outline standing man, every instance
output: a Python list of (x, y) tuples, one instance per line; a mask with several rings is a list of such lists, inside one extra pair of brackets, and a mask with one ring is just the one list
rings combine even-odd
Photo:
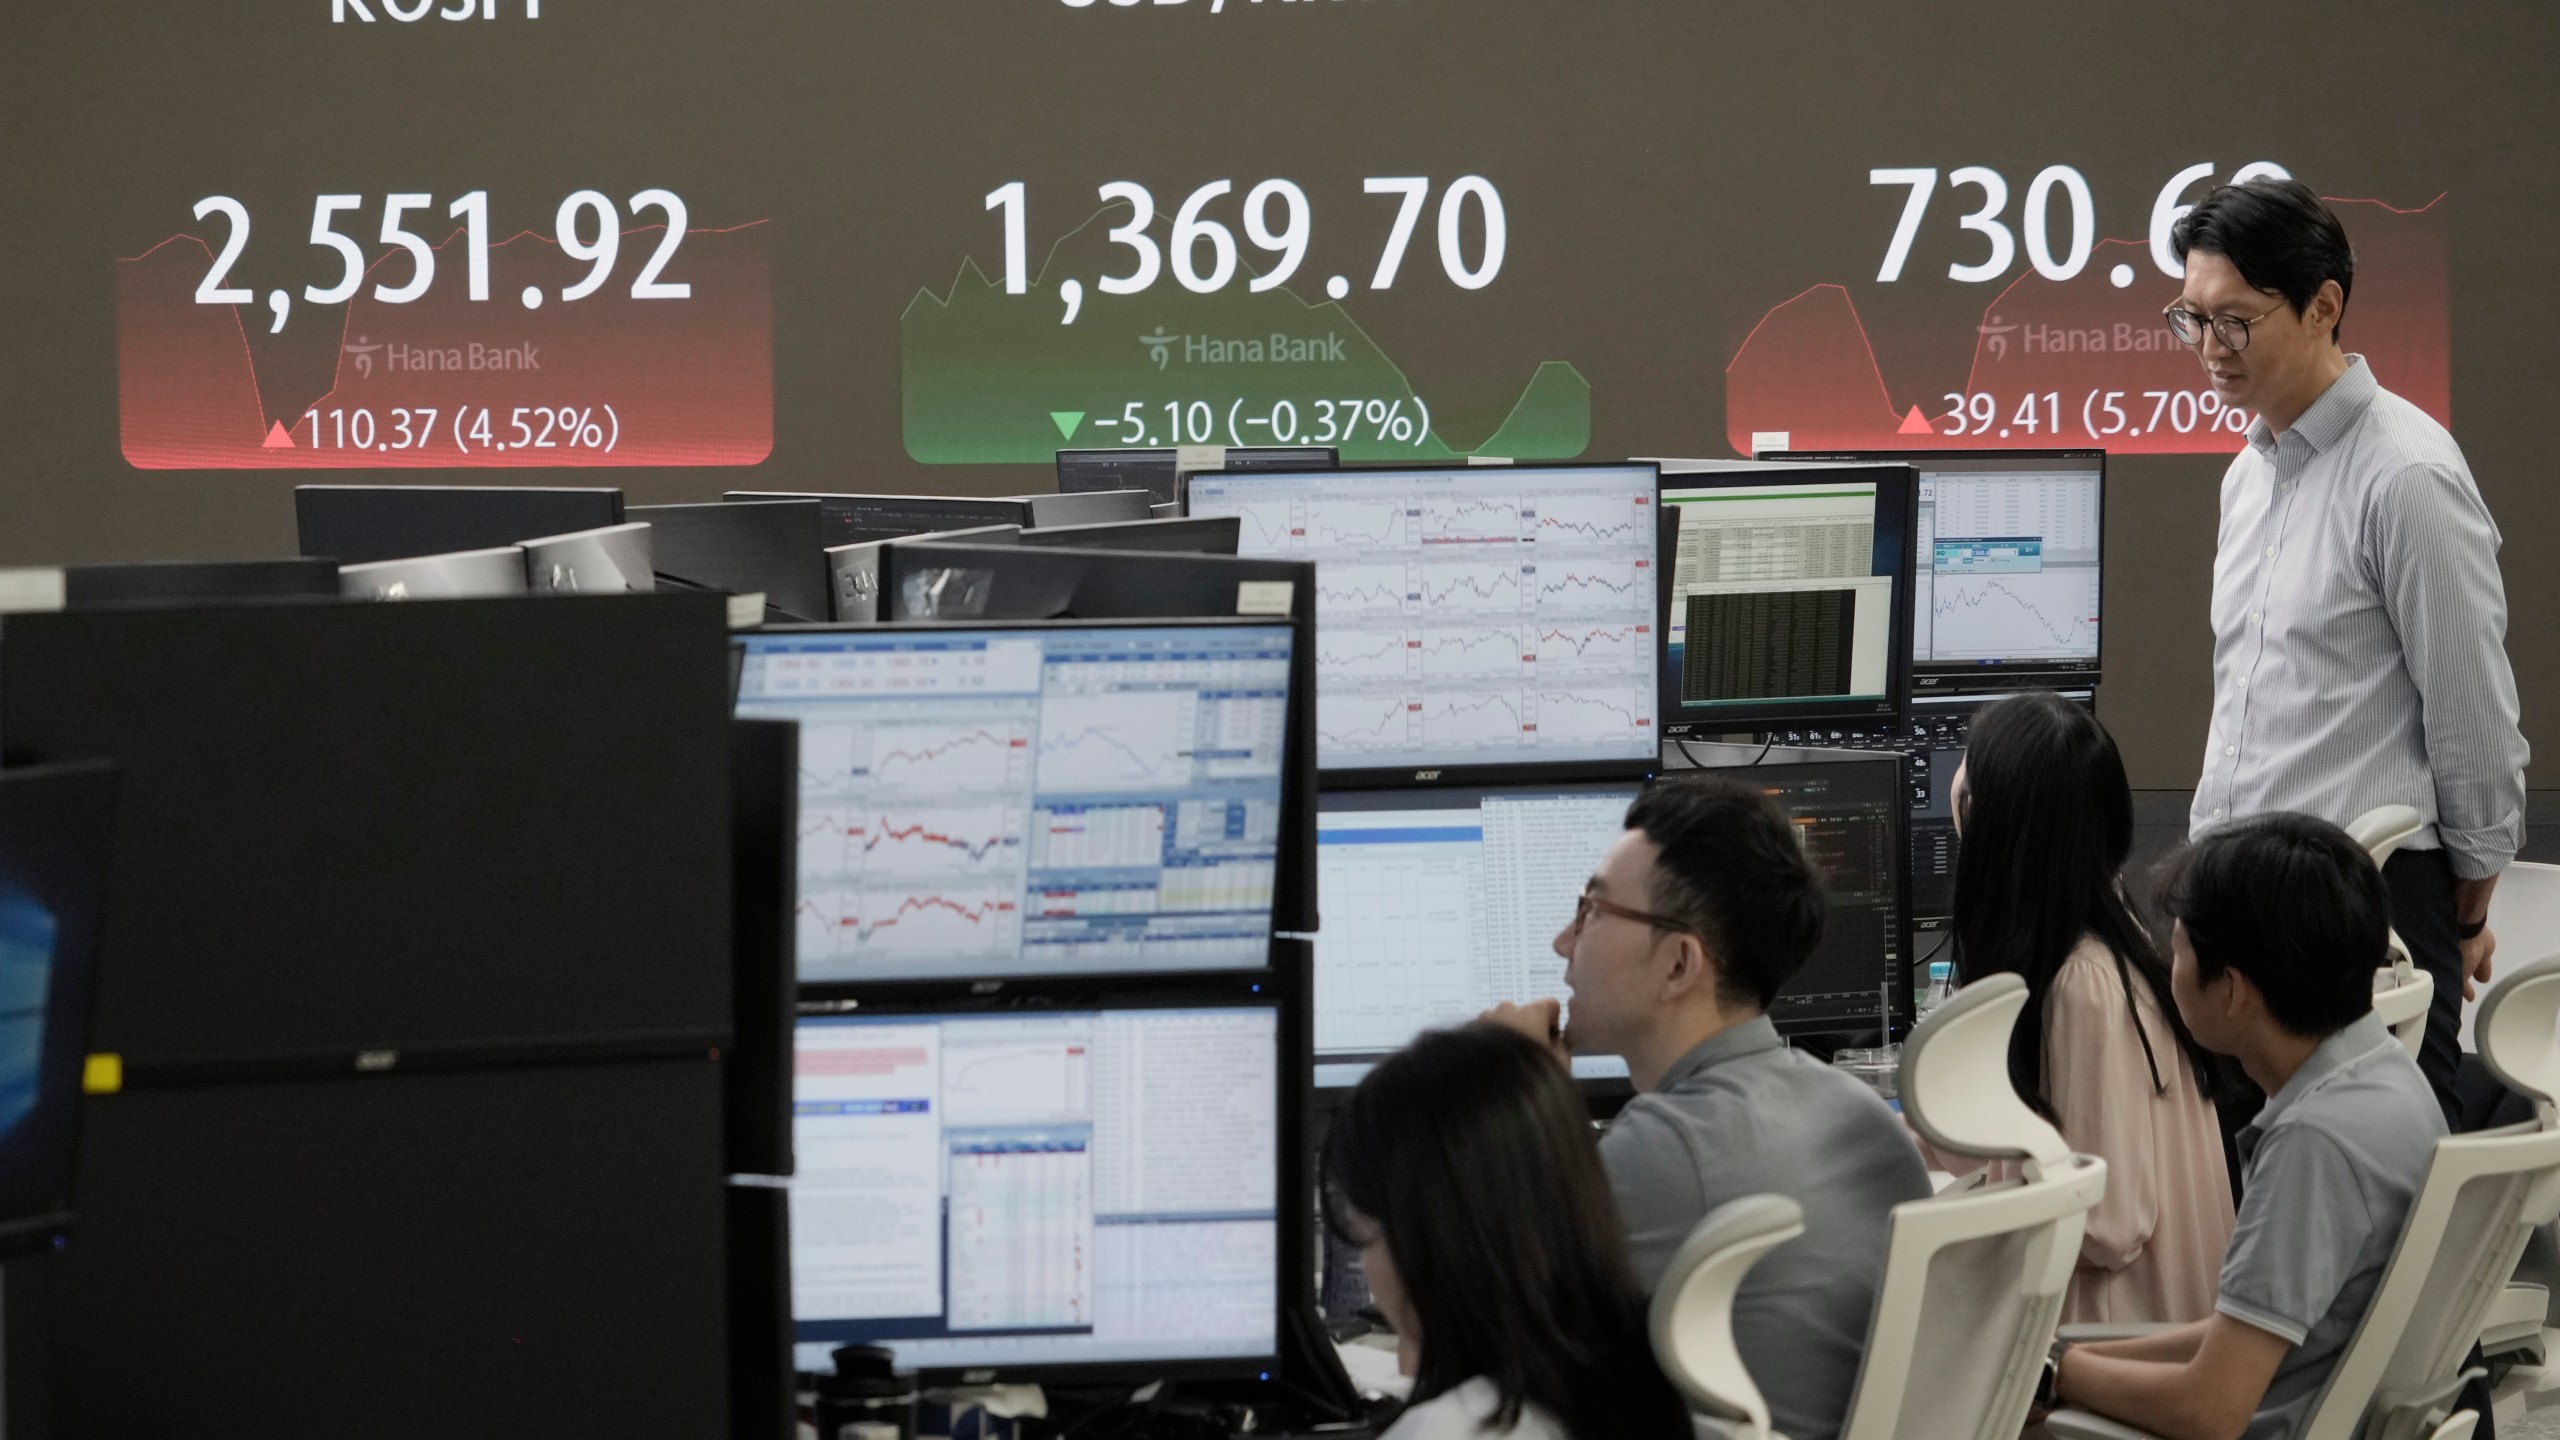
[(2409, 803), (2426, 825), (2384, 868), (2392, 924), (2436, 984), (2420, 1065), (2450, 1118), (2462, 998), (2489, 979), (2495, 940), (2485, 924), (2493, 886), (2524, 840), (2525, 762), (2516, 686), (2503, 644), (2508, 614), (2496, 555), (2501, 539), (2453, 438), (2413, 404), (2382, 388), (2360, 355), (2343, 353), (2337, 339), (2353, 282), (2353, 258), (2341, 222), (2311, 189), (2293, 180), (2262, 179), (2214, 190), (2171, 232), (2186, 282), (2166, 321), (2197, 353), (2220, 399), (2258, 414), (2224, 479), (2212, 600), (2214, 700), (2204, 765), (2191, 810), (2191, 834), (2246, 815), (2297, 810), (2343, 825), (2380, 804)]

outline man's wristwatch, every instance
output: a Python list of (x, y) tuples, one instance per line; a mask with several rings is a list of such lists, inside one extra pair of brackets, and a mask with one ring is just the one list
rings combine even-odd
[(2458, 923), (2455, 930), (2457, 940), (2466, 942), (2477, 938), (2486, 931), (2488, 924), (2487, 916), (2479, 920), (2468, 923)]
[(2069, 1343), (2058, 1339), (2051, 1348), (2040, 1371), (2033, 1401), (2034, 1407), (2039, 1410), (2050, 1410), (2058, 1404), (2057, 1387), (2060, 1361)]

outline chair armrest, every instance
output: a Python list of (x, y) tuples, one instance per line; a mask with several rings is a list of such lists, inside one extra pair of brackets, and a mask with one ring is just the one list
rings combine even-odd
[(2138, 1338), (2176, 1327), (2165, 1323), (2124, 1323), (2120, 1324), (2077, 1324), (2060, 1326), (2057, 1332), (2058, 1339), (2073, 1344), (2084, 1344)]
[(2090, 1412), (2067, 1408), (2050, 1412), (2044, 1422), (2045, 1431), (2056, 1440), (2156, 1440), (2147, 1433)]

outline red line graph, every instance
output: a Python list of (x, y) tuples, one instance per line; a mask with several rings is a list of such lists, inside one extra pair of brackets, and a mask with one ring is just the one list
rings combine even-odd
[[(2151, 264), (2148, 240), (2110, 238), (2096, 241), (2084, 266), (2070, 281), (2048, 281), (2024, 266), (1977, 311), (1968, 304), (1960, 321), (1947, 314), (1948, 286), (1924, 276), (1859, 287), (1833, 282), (1811, 284), (1770, 308), (1744, 333), (1724, 371), (1728, 443), (1744, 455), (1766, 434), (1796, 449), (1904, 449), (2099, 445), (2118, 453), (2230, 453), (2243, 443), (2238, 428), (2214, 423), (2218, 409), (2192, 352), (2170, 338), (2158, 311), (2176, 291)], [(2357, 280), (2343, 335), (2348, 350), (2364, 354), (2378, 379), (2443, 423), (2450, 423), (2449, 233), (2440, 195), (2419, 207), (2332, 196), (2357, 250)], [(1954, 419), (1951, 401), (1990, 396), (1992, 419)], [(2111, 419), (2101, 405), (2111, 395), (2126, 413)], [(2021, 408), (2030, 396), (2049, 397), (2032, 413)], [(1895, 376), (1886, 375), (1884, 354), (1897, 356)], [(2152, 404), (2176, 396), (2186, 397), (2176, 409)]]
[(857, 944), (866, 943), (882, 931), (898, 927), (914, 914), (944, 913), (975, 926), (1018, 912), (1020, 903), (1010, 900), (988, 900), (971, 904), (938, 894), (903, 896), (888, 917), (869, 922), (857, 911), (847, 911), (803, 900), (795, 913), (812, 915), (831, 930), (852, 932)]
[[(616, 260), (611, 283), (584, 299), (519, 306), (516, 286), (554, 297), (590, 267), (563, 254), (554, 238), (526, 229), (491, 243), (491, 299), (469, 301), (454, 230), (427, 250), (447, 261), (422, 297), (404, 305), (373, 296), (376, 276), (407, 277), (409, 256), (397, 248), (370, 256), (350, 301), (315, 310), (292, 288), (284, 332), (270, 334), (265, 305), (197, 304), (194, 292), (215, 261), (204, 237), (182, 231), (117, 261), (121, 448), (137, 468), (404, 468), (408, 467), (753, 464), (770, 452), (772, 410), (769, 221), (689, 228), (667, 276), (693, 286), (689, 300), (637, 301), (625, 293), (662, 224), (618, 230), (641, 241)], [(509, 438), (516, 408), (612, 413), (604, 444), (549, 444)], [(394, 410), (441, 422), (395, 438), (390, 431)], [(489, 412), (492, 432), (480, 439), (452, 418), (461, 412)], [(330, 411), (368, 414), (354, 437)]]

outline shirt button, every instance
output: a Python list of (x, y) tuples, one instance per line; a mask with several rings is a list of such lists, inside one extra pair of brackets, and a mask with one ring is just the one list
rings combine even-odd
[(2270, 546), (2265, 549), (2264, 553), (2266, 557), (2271, 558), (2275, 556), (2276, 552), (2276, 547)]
[(2261, 612), (2254, 611), (2249, 614), (2249, 621), (2254, 624), (2261, 623)]
[(2220, 807), (2216, 807), (2212, 813), (2212, 818), (2218, 819), (2223, 817), (2225, 811)]
[(2226, 757), (2236, 756), (2236, 746), (2226, 745), (2224, 751)]

